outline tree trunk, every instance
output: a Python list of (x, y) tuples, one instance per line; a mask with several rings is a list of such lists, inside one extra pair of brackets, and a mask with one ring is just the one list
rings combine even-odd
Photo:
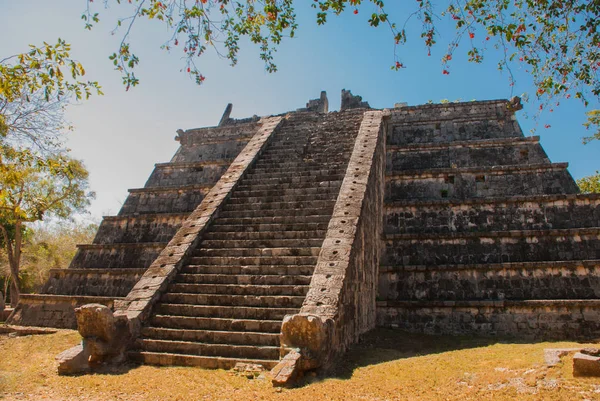
[[(19, 283), (18, 276), (15, 276), (11, 274), (12, 275), (11, 286), (10, 296), (11, 300), (11, 307), (15, 308), (18, 304), (20, 295)], [(14, 278), (16, 277), (17, 279)]]
[(21, 222), (17, 222), (15, 226), (15, 235), (14, 242), (10, 239), (6, 227), (0, 226), (4, 239), (7, 253), (11, 276), (11, 306), (16, 307), (18, 303), (20, 295), (20, 285), (19, 274), (21, 250), (22, 243)]

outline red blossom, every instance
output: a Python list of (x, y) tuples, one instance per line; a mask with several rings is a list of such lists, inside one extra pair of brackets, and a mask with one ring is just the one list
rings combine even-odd
[(358, 9), (356, 9), (352, 12), (355, 14), (358, 14)]
[(449, 71), (448, 71), (444, 69), (442, 72), (444, 75), (449, 75)]
[(469, 36), (472, 40), (473, 39), (475, 35), (473, 34), (475, 33), (469, 32)]

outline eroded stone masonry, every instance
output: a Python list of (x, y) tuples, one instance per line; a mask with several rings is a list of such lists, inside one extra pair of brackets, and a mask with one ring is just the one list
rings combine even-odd
[(230, 104), (217, 127), (178, 130), (179, 149), (170, 162), (157, 164), (144, 188), (132, 189), (118, 216), (105, 217), (92, 244), (81, 245), (68, 270), (53, 270), (42, 294), (24, 296), (9, 321), (15, 324), (75, 328), (77, 324), (91, 346), (70, 350), (66, 361), (121, 360), (125, 356), (144, 363), (230, 368), (238, 362), (257, 363), (272, 369), (276, 382), (285, 383), (299, 371), (327, 367), (346, 347), (376, 325), (428, 333), (501, 335), (535, 339), (588, 338), (600, 336), (600, 196), (579, 194), (565, 163), (551, 163), (536, 137), (524, 137), (514, 114), (520, 109), (519, 99), (413, 106), (398, 104), (394, 109), (376, 110), (344, 89), (340, 112), (329, 112), (326, 93), (299, 110), (278, 116), (232, 119)]

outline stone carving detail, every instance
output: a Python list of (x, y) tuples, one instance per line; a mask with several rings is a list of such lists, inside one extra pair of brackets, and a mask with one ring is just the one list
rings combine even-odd
[(76, 374), (89, 372), (107, 362), (118, 363), (125, 359), (125, 351), (130, 339), (130, 334), (127, 326), (128, 322), (125, 316), (115, 317), (111, 309), (104, 305), (98, 304), (88, 304), (75, 309), (75, 313), (77, 320), (77, 328), (83, 339), (80, 344), (62, 353), (57, 356), (59, 374)]

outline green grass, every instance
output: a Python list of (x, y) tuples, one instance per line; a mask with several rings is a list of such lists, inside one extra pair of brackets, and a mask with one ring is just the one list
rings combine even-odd
[(570, 357), (565, 358), (563, 364), (549, 369), (543, 363), (543, 349), (582, 346), (572, 342), (548, 343), (503, 343), (480, 338), (424, 336), (380, 329), (368, 335), (362, 343), (352, 349), (328, 376), (307, 376), (301, 386), (293, 389), (274, 389), (268, 380), (250, 380), (225, 371), (214, 371), (195, 368), (136, 366), (128, 366), (100, 374), (71, 377), (57, 376), (54, 357), (62, 351), (78, 343), (80, 338), (77, 332), (64, 330), (52, 335), (19, 337), (0, 336), (0, 400), (218, 400), (292, 400), (296, 401), (341, 400), (514, 400), (600, 400), (600, 378), (572, 378)]

